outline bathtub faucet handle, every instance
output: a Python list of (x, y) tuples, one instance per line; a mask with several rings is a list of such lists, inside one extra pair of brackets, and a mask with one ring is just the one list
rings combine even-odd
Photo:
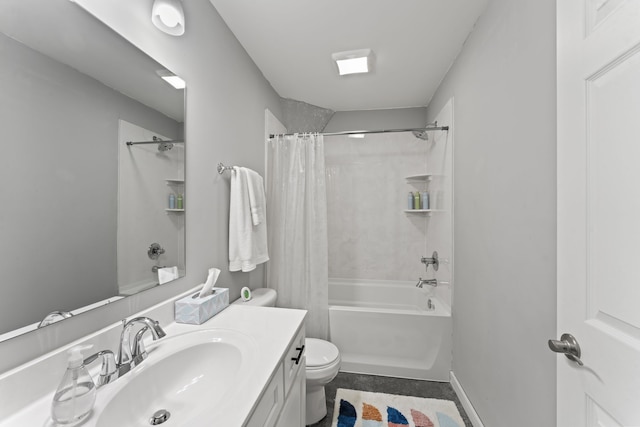
[(416, 287), (422, 288), (424, 284), (435, 287), (438, 285), (437, 279), (425, 279), (419, 278), (419, 280), (417, 284), (416, 283)]
[(439, 260), (437, 251), (434, 251), (431, 258), (423, 257), (421, 259), (421, 263), (425, 264), (425, 265), (427, 269), (429, 265), (433, 265), (433, 269), (438, 272), (439, 266)]

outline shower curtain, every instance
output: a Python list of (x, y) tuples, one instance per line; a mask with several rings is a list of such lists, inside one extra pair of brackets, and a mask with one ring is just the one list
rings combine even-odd
[(292, 136), (277, 136), (267, 142), (267, 202), (268, 248), (271, 260), (267, 267), (267, 285), (278, 292), (278, 306), (308, 310), (306, 325), (307, 336), (324, 339), (328, 339), (328, 257), (326, 195), (323, 136), (316, 134), (296, 134)]

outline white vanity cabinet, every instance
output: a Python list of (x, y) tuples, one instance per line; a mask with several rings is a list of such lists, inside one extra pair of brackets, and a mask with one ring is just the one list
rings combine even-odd
[[(161, 323), (167, 337), (149, 344), (148, 357), (137, 367), (112, 383), (99, 389), (91, 415), (82, 427), (93, 427), (101, 425), (124, 425), (112, 421), (125, 414), (136, 419), (127, 424), (144, 425), (156, 409), (165, 409), (171, 412), (170, 425), (202, 427), (214, 425), (234, 427), (303, 427), (305, 423), (306, 386), (304, 341), (305, 336), (304, 319), (306, 314), (303, 310), (248, 306), (233, 304), (202, 325), (185, 324), (173, 322), (175, 301), (195, 292), (197, 287), (136, 315), (149, 317)], [(0, 427), (53, 426), (50, 416), (51, 400), (67, 365), (67, 351), (74, 346), (91, 344), (96, 350), (109, 348), (119, 341), (122, 325), (118, 322), (107, 328), (59, 348), (43, 357), (7, 372), (0, 372)], [(192, 387), (195, 375), (199, 381), (219, 381), (219, 388), (208, 394), (178, 404), (173, 399), (176, 388)], [(153, 399), (153, 408), (139, 402), (128, 399), (147, 387), (154, 387), (158, 400)], [(173, 366), (171, 373), (174, 380), (158, 383), (152, 370), (163, 370), (169, 365)], [(217, 368), (224, 369), (227, 363), (232, 374), (222, 376)], [(190, 373), (182, 375), (179, 363), (190, 363), (184, 369)], [(227, 355), (237, 355), (238, 364), (230, 363)], [(219, 351), (213, 346), (224, 345), (229, 351)], [(97, 375), (100, 367), (96, 363), (93, 375)]]
[(305, 423), (306, 386), (305, 365), (305, 350), (304, 346), (305, 336), (304, 324), (302, 325), (277, 367), (274, 374), (245, 425), (247, 427), (303, 427)]

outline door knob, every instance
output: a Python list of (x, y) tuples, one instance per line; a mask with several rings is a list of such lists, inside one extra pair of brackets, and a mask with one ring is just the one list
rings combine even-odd
[(555, 352), (559, 353), (563, 353), (567, 358), (577, 363), (581, 366), (583, 366), (583, 363), (580, 359), (581, 354), (581, 350), (579, 345), (576, 339), (571, 334), (563, 333), (560, 340), (548, 340), (548, 344), (550, 349)]

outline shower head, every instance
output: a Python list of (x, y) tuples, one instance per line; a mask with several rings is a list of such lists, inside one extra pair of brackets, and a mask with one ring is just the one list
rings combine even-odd
[(428, 141), (428, 136), (427, 129), (423, 129), (425, 130), (413, 130), (412, 132), (415, 137), (426, 141), (427, 139)]
[(158, 151), (163, 152), (167, 151), (172, 149), (174, 145), (173, 143), (167, 141), (163, 141), (163, 140), (156, 136), (153, 136), (153, 141), (157, 141), (158, 143)]
[(158, 143), (158, 151), (164, 152), (172, 149), (174, 144), (170, 142), (166, 142), (162, 141)]

